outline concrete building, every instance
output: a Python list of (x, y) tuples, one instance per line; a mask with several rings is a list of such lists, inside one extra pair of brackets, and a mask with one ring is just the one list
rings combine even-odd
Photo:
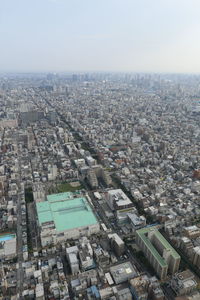
[(133, 298), (136, 300), (147, 300), (148, 298), (148, 293), (149, 281), (148, 277), (144, 275), (145, 276), (141, 276), (131, 279), (130, 282), (131, 289), (133, 296)]
[(44, 288), (42, 283), (38, 283), (36, 286), (35, 292), (35, 296), (37, 300), (44, 300), (45, 299), (44, 294)]
[(200, 228), (199, 228), (195, 225), (187, 227), (184, 228), (184, 233), (188, 238), (193, 239), (194, 239), (200, 236)]
[(87, 178), (89, 183), (92, 188), (97, 188), (98, 186), (98, 182), (97, 177), (94, 170), (93, 169), (89, 169), (87, 174)]
[(49, 165), (48, 168), (48, 180), (51, 181), (55, 180), (58, 174), (57, 167), (56, 165)]
[(132, 202), (125, 194), (121, 189), (116, 189), (114, 190), (109, 190), (105, 195), (106, 200), (108, 204), (112, 210), (117, 210), (125, 208), (129, 208), (129, 207), (133, 206), (133, 204)]
[(128, 300), (132, 300), (132, 296), (131, 292), (129, 288), (124, 288), (122, 289), (117, 289), (117, 299), (120, 300), (124, 300), (124, 299)]
[[(85, 159), (81, 158), (79, 159), (74, 160), (74, 162), (76, 166), (76, 167), (80, 169), (80, 168), (85, 167), (86, 163), (85, 165)], [(70, 152), (69, 154), (71, 154)]]
[(35, 202), (41, 202), (45, 201), (45, 192), (44, 185), (42, 183), (38, 182), (37, 183), (33, 183), (33, 197)]
[(42, 111), (38, 111), (34, 110), (36, 111), (21, 112), (20, 115), (20, 119), (23, 125), (27, 125), (27, 124), (36, 122), (44, 118), (44, 112)]
[(16, 239), (16, 235), (14, 234), (6, 234), (4, 235), (0, 235), (0, 259), (5, 260), (10, 260), (17, 256)]
[(115, 283), (114, 282), (109, 272), (105, 273), (105, 278), (108, 284), (111, 286)]
[(57, 115), (55, 111), (50, 111), (47, 113), (47, 117), (49, 121), (53, 126), (56, 122)]
[(108, 172), (109, 171), (107, 171), (102, 168), (101, 171), (101, 176), (100, 176), (103, 180), (106, 185), (109, 186), (112, 184), (112, 180)]
[(110, 272), (112, 276), (115, 283), (115, 284), (119, 284), (125, 282), (130, 279), (136, 277), (137, 275), (136, 271), (130, 262), (125, 262), (127, 263), (118, 264), (120, 265), (113, 266), (110, 268)]
[(91, 156), (87, 156), (86, 159), (86, 163), (87, 161), (88, 166), (90, 166), (90, 167), (96, 164), (96, 160)]
[(192, 263), (198, 267), (199, 269), (200, 265), (200, 246), (197, 246), (193, 248), (193, 250)]
[(17, 119), (4, 119), (0, 121), (0, 128), (14, 128), (18, 126), (18, 122)]
[(100, 299), (100, 296), (98, 288), (94, 285), (88, 288), (87, 289), (87, 294), (88, 300), (96, 299)]
[(110, 256), (108, 252), (109, 251), (104, 250), (100, 247), (99, 247), (95, 249), (94, 250), (94, 255), (98, 264), (102, 267), (106, 267), (110, 262)]
[(130, 224), (130, 218), (127, 216), (130, 214), (135, 214), (137, 213), (137, 209), (135, 207), (131, 207), (129, 208), (121, 209), (116, 211), (116, 215), (117, 221), (119, 225), (123, 225)]
[(158, 279), (154, 276), (150, 278), (150, 282), (148, 290), (148, 293), (151, 299), (154, 300), (164, 300), (165, 298), (164, 292), (163, 291), (160, 285), (160, 283)]
[(178, 271), (180, 262), (180, 256), (167, 241), (158, 230), (155, 226), (153, 227), (144, 228), (136, 231), (136, 242), (143, 252), (155, 270), (160, 279), (165, 279), (168, 273), (174, 274)]
[(187, 270), (180, 273), (175, 274), (172, 279), (171, 282), (171, 286), (177, 295), (185, 295), (191, 293), (197, 286), (197, 282), (196, 282), (194, 274), (189, 270)]
[(110, 239), (111, 247), (112, 247), (114, 251), (117, 256), (121, 256), (124, 252), (125, 248), (125, 245), (123, 241), (119, 236), (118, 234), (114, 233), (112, 234), (108, 234), (108, 238)]
[(77, 278), (71, 281), (71, 286), (74, 292), (78, 294), (81, 292), (79, 291), (86, 291), (87, 288), (93, 286), (93, 285), (97, 285), (98, 281), (97, 276), (97, 271), (95, 270), (90, 270), (83, 272), (79, 274), (78, 274)]
[(186, 255), (188, 255), (192, 253), (194, 246), (193, 248), (193, 244), (191, 240), (192, 239), (190, 239), (187, 237), (183, 236), (182, 238), (181, 236), (180, 243), (180, 248), (184, 251)]
[[(112, 295), (113, 296), (118, 293), (117, 292), (116, 288), (112, 287), (106, 287), (108, 288), (104, 288), (99, 290), (100, 298), (100, 299), (105, 300), (112, 299)], [(114, 299), (116, 299), (115, 297)]]
[(79, 251), (77, 246), (73, 246), (73, 247), (66, 248), (66, 254), (71, 270), (71, 271), (73, 275), (78, 273), (79, 271), (79, 261), (77, 257), (77, 255)]
[(68, 192), (70, 193), (64, 193), (48, 195), (46, 201), (36, 203), (37, 212), (41, 235), (42, 246), (45, 246), (49, 244), (54, 244), (65, 241), (68, 239), (77, 239), (82, 236), (88, 236), (95, 233), (99, 232), (100, 228), (99, 224), (88, 202), (85, 197), (79, 198), (75, 198), (75, 194)]
[(139, 216), (134, 213), (128, 213), (127, 215), (128, 219), (133, 231), (134, 232), (139, 229), (144, 227), (145, 225), (146, 227), (146, 218), (143, 216)]
[(80, 263), (82, 270), (87, 270), (91, 269), (95, 267), (93, 256), (93, 250), (89, 241), (86, 237), (83, 237), (80, 241), (80, 249), (79, 253)]

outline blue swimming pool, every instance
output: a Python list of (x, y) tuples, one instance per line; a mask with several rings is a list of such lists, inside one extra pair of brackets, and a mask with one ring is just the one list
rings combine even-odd
[(14, 238), (15, 238), (15, 234), (7, 234), (5, 235), (0, 235), (0, 242), (10, 240)]

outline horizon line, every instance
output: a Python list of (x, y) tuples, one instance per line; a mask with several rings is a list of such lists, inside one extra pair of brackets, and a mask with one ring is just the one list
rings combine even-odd
[(76, 70), (61, 71), (49, 70), (24, 70), (16, 70), (10, 71), (12, 70), (2, 71), (1, 69), (0, 74), (0, 75), (5, 74), (81, 74), (90, 73), (95, 74), (93, 73), (112, 74), (162, 74), (181, 75), (200, 75), (200, 71), (198, 72), (189, 72), (167, 71), (128, 71), (124, 70), (119, 71), (115, 70)]

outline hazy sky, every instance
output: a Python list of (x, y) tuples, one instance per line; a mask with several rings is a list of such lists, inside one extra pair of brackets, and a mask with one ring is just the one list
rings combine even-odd
[(121, 71), (186, 72), (200, 72), (200, 0), (0, 0), (0, 71)]

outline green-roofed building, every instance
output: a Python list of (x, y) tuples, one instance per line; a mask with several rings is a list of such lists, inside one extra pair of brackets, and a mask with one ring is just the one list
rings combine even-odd
[(38, 202), (36, 205), (38, 217), (38, 221), (41, 229), (41, 237), (42, 245), (45, 246), (49, 244), (55, 244), (62, 241), (69, 239), (77, 239), (81, 236), (88, 236), (99, 231), (99, 224), (86, 198), (82, 197), (76, 198), (74, 193), (68, 192), (70, 193), (64, 193), (49, 195), (47, 196), (47, 200), (43, 202)]
[(165, 279), (168, 273), (173, 274), (177, 272), (179, 268), (180, 260), (180, 256), (163, 236), (159, 231), (155, 225), (151, 227), (147, 227), (140, 229), (136, 231), (136, 241), (139, 246), (151, 264), (155, 270), (160, 279)]

